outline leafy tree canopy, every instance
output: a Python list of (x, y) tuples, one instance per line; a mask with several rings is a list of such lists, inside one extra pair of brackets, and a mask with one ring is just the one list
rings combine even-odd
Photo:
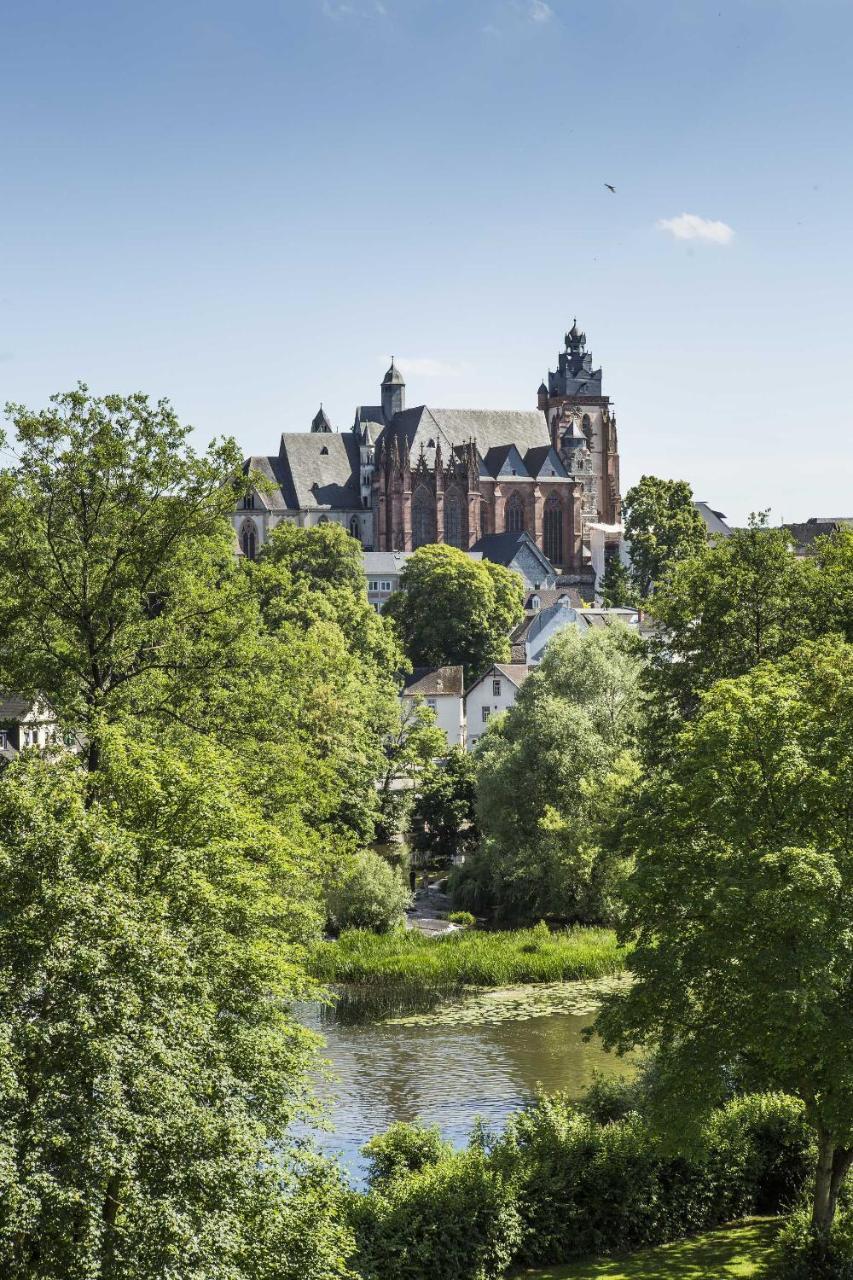
[(400, 590), (389, 599), (383, 611), (397, 623), (406, 653), (414, 666), (464, 665), (467, 684), (495, 662), (508, 660), (510, 655), (509, 634), (523, 617), (523, 583), (519, 574), (486, 560), (477, 562), (457, 548), (442, 544), (420, 547), (408, 561), (401, 577)]
[(643, 476), (636, 486), (629, 490), (624, 501), (624, 536), (630, 545), (632, 582), (636, 594), (643, 600), (659, 585), (672, 565), (695, 554), (704, 547), (706, 540), (705, 524), (694, 506), (692, 490), (687, 482)]
[(643, 642), (625, 627), (614, 627), (585, 636), (569, 626), (550, 642), (540, 666), (529, 675), (509, 712), (483, 736), (477, 750), (477, 814), (483, 842), (480, 851), (458, 879), (460, 904), (481, 912), (491, 904), (503, 919), (534, 920), (547, 916), (589, 921), (605, 919), (613, 912), (613, 880), (618, 864), (610, 850), (609, 834), (620, 811), (620, 797), (635, 780), (634, 746), (641, 719), (640, 679), (643, 665)]
[(641, 1044), (656, 1048), (660, 1122), (671, 1130), (687, 1125), (723, 1096), (735, 1078), (748, 1088), (778, 1089), (801, 1098), (818, 1139), (819, 1157), (814, 1200), (814, 1226), (826, 1230), (853, 1155), (853, 1064), (851, 1060), (853, 965), (853, 842), (849, 815), (853, 806), (853, 648), (837, 637), (805, 644), (777, 662), (764, 662), (737, 679), (720, 681), (702, 697), (699, 713), (680, 733), (673, 768), (658, 770), (646, 783), (643, 809), (633, 832), (637, 855), (624, 934), (637, 942), (629, 961), (636, 979), (631, 989), (607, 1002), (599, 1022), (606, 1041), (621, 1048)]
[(444, 759), (435, 760), (423, 775), (413, 809), (414, 844), (439, 859), (449, 858), (457, 853), (466, 852), (478, 840), (475, 805), (477, 768), (474, 756), (459, 746), (453, 746)]

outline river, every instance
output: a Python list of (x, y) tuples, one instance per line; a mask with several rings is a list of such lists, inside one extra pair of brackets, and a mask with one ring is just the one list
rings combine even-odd
[(312, 1005), (303, 1010), (303, 1020), (322, 1034), (334, 1080), (317, 1079), (318, 1092), (328, 1105), (333, 1132), (318, 1134), (318, 1144), (324, 1151), (337, 1153), (355, 1186), (363, 1183), (364, 1162), (358, 1150), (369, 1138), (399, 1120), (438, 1124), (444, 1136), (458, 1146), (464, 1145), (476, 1116), (498, 1129), (510, 1113), (524, 1106), (541, 1090), (580, 1096), (596, 1072), (626, 1074), (631, 1065), (604, 1052), (597, 1040), (586, 1041), (581, 1034), (592, 1022), (598, 993), (614, 979), (600, 981), (492, 991), (448, 1002), (432, 1013), (349, 1025)]

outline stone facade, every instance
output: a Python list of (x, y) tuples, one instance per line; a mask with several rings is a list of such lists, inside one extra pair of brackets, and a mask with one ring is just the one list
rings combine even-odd
[(343, 524), (368, 550), (408, 552), (428, 543), (445, 542), (468, 551), (486, 535), (526, 532), (555, 568), (567, 574), (580, 572), (589, 554), (585, 530), (594, 521), (613, 523), (619, 519), (619, 470), (615, 419), (601, 388), (601, 368), (593, 371), (584, 336), (573, 323), (555, 371), (539, 389), (536, 411), (437, 409), (424, 404), (407, 410), (404, 379), (393, 361), (381, 384), (380, 405), (358, 406), (352, 431), (336, 433), (321, 408), (308, 432), (283, 434), (278, 456), (248, 459), (245, 467), (265, 480), (234, 518), (243, 553), (253, 555), (275, 525), (284, 518), (305, 526), (331, 519)]

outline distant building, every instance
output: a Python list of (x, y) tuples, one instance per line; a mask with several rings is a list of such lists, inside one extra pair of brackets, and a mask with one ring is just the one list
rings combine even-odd
[(782, 526), (789, 534), (792, 552), (798, 557), (805, 557), (815, 553), (815, 541), (821, 537), (829, 536), (846, 528), (853, 530), (853, 517), (813, 517), (804, 522)]
[[(367, 551), (362, 554), (369, 603), (379, 612), (389, 596), (399, 589), (401, 575), (413, 552), (383, 552)], [(471, 559), (479, 561), (483, 558), (480, 552), (470, 551), (467, 553)]]
[(492, 716), (508, 709), (514, 704), (518, 691), (529, 673), (530, 668), (524, 663), (495, 664), (495, 665), (469, 687), (465, 697), (466, 749), (472, 749), (485, 731)]
[(480, 553), (484, 559), (500, 564), (519, 573), (523, 579), (526, 590), (553, 587), (558, 577), (554, 567), (529, 535), (523, 532), (491, 534), (481, 537), (474, 545), (471, 553)]
[(75, 734), (63, 735), (60, 730), (54, 713), (46, 703), (27, 699), (14, 694), (0, 694), (0, 761), (12, 762), (22, 750), (32, 747), (42, 750), (61, 743), (73, 750), (77, 750), (78, 742)]
[(257, 488), (244, 499), (232, 518), (242, 553), (252, 558), (277, 524), (285, 519), (304, 527), (331, 520), (341, 524), (369, 550), (406, 552), (438, 541), (469, 550), (487, 535), (525, 532), (554, 568), (573, 574), (584, 568), (587, 527), (594, 521), (619, 522), (619, 465), (616, 425), (608, 397), (602, 393), (602, 370), (593, 368), (585, 336), (573, 322), (556, 368), (538, 390), (536, 410), (444, 409), (423, 405), (407, 409), (404, 379), (393, 360), (381, 383), (379, 404), (358, 406), (351, 431), (335, 432), (322, 406), (308, 431), (283, 433), (277, 455), (248, 457), (243, 471), (259, 478)]
[(695, 501), (693, 505), (704, 521), (708, 538), (712, 543), (715, 539), (730, 537), (733, 531), (726, 522), (726, 518), (723, 513), (711, 508), (705, 501)]
[[(537, 665), (541, 660), (548, 645), (553, 637), (568, 627), (573, 626), (583, 634), (619, 624), (636, 629), (639, 624), (639, 615), (636, 610), (616, 608), (574, 608), (567, 597), (563, 597), (535, 615), (527, 628), (523, 638), (525, 660), (529, 666)], [(517, 653), (514, 638), (513, 657)]]
[(405, 679), (401, 696), (404, 706), (421, 700), (434, 713), (437, 726), (444, 731), (449, 747), (464, 745), (464, 735), (463, 666), (446, 666), (435, 669), (416, 668)]

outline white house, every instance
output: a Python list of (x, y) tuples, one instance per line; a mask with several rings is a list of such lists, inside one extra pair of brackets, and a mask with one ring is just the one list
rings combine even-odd
[(510, 663), (506, 664), (496, 664), (468, 688), (465, 698), (466, 734), (466, 749), (472, 749), (484, 732), (492, 715), (506, 710), (514, 704), (519, 689), (529, 673), (528, 664)]
[(405, 679), (401, 697), (404, 706), (422, 700), (434, 713), (437, 726), (444, 731), (449, 746), (460, 746), (464, 744), (463, 666), (446, 666), (435, 669), (416, 668)]
[(524, 638), (526, 659), (529, 666), (539, 664), (548, 644), (554, 636), (568, 626), (574, 626), (583, 633), (619, 623), (635, 629), (639, 624), (639, 615), (636, 610), (621, 608), (575, 608), (569, 598), (564, 596), (551, 605), (537, 613), (527, 629)]
[(80, 750), (76, 734), (61, 732), (52, 709), (45, 703), (26, 699), (11, 693), (0, 693), (0, 761), (12, 761), (24, 748), (35, 747), (42, 751), (61, 744), (72, 750)]

